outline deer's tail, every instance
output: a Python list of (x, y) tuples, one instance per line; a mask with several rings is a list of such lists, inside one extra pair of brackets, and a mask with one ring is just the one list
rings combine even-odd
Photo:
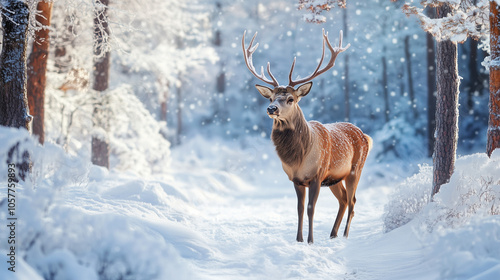
[(368, 143), (368, 150), (369, 152), (372, 148), (373, 146), (373, 139), (369, 136), (366, 134), (364, 134), (365, 137)]

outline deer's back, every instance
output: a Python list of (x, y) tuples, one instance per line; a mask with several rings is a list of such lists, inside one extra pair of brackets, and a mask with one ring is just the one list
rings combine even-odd
[(322, 124), (318, 122), (312, 121), (309, 123), (315, 136), (319, 141), (314, 141), (319, 145), (315, 148), (319, 150), (321, 162), (320, 167), (324, 170), (320, 170), (319, 174), (323, 174), (321, 180), (326, 180), (333, 181), (342, 179), (346, 176), (362, 161), (363, 164), (369, 149), (369, 145), (367, 137), (359, 128), (352, 124), (343, 122), (327, 124)]

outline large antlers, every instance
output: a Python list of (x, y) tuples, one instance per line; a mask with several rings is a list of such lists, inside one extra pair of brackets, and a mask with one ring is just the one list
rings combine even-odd
[[(328, 35), (323, 28), (323, 45), (322, 56), (320, 60), (318, 65), (313, 73), (308, 76), (304, 78), (293, 81), (292, 76), (296, 61), (296, 58), (294, 58), (289, 75), (289, 86), (293, 87), (296, 85), (304, 83), (309, 81), (327, 71), (335, 65), (335, 61), (338, 54), (346, 50), (350, 47), (350, 44), (342, 48), (343, 33), (344, 32), (340, 31), (339, 39), (339, 43), (338, 47), (332, 47), (331, 43), (329, 42)], [(256, 71), (252, 61), (252, 55), (256, 50), (259, 44), (258, 43), (252, 47), (254, 40), (257, 35), (257, 31), (251, 41), (248, 47), (249, 48), (245, 48), (245, 37), (246, 31), (245, 31), (242, 38), (242, 45), (245, 61), (248, 68), (252, 74), (262, 81), (271, 85), (275, 87), (279, 86), (279, 84), (275, 77), (272, 74), (270, 70), (270, 63), (268, 62), (267, 66), (267, 70), (272, 80), (267, 79), (264, 73), (264, 69), (262, 66), (260, 76)], [(329, 62), (321, 70), (320, 68), (323, 62), (325, 54), (325, 43), (331, 52), (331, 56)]]
[[(295, 57), (289, 74), (289, 86), (293, 87), (296, 85), (304, 83), (309, 81), (320, 75), (325, 72), (331, 68), (335, 65), (335, 61), (338, 54), (346, 50), (350, 47), (350, 44), (342, 48), (343, 33), (344, 32), (340, 31), (339, 40), (339, 46), (334, 48), (330, 43), (328, 37), (328, 33), (325, 32), (323, 28), (323, 47), (322, 56), (318, 65), (313, 73), (308, 76), (304, 78), (293, 81), (292, 78), (292, 74), (295, 66), (296, 58)], [(325, 42), (331, 52), (330, 60), (327, 65), (323, 68), (319, 70), (322, 64), (325, 54)]]
[(242, 45), (245, 61), (247, 66), (251, 73), (259, 79), (266, 83), (267, 83), (275, 87), (276, 87), (280, 86), (278, 82), (272, 74), (270, 70), (270, 62), (268, 62), (267, 67), (267, 71), (271, 77), (272, 81), (266, 78), (265, 76), (263, 67), (261, 67), (261, 73), (259, 76), (257, 73), (254, 66), (253, 67), (252, 55), (256, 50), (259, 44), (257, 43), (252, 49), (252, 45), (257, 35), (257, 31), (251, 41), (248, 47), (249, 48), (245, 48), (245, 39), (246, 29), (245, 31), (242, 40)]

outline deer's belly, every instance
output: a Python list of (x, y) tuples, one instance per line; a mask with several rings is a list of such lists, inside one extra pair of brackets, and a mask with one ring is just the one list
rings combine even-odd
[(343, 180), (349, 174), (351, 169), (351, 165), (346, 161), (330, 162), (330, 164), (322, 163), (318, 163), (317, 160), (307, 160), (303, 163), (314, 163), (312, 164), (303, 164), (300, 166), (295, 167), (282, 163), (283, 169), (288, 176), (289, 180), (300, 186), (309, 186), (309, 183), (314, 179), (320, 180), (321, 185), (326, 186), (330, 186), (335, 184)]

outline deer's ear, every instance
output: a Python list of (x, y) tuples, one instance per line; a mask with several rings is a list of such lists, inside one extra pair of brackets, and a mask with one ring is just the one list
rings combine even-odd
[(307, 95), (311, 89), (313, 84), (312, 81), (298, 87), (296, 94), (299, 101), (302, 97), (303, 97)]
[(265, 86), (257, 85), (256, 86), (257, 90), (259, 91), (262, 96), (269, 99), (273, 94), (273, 90), (270, 88)]

